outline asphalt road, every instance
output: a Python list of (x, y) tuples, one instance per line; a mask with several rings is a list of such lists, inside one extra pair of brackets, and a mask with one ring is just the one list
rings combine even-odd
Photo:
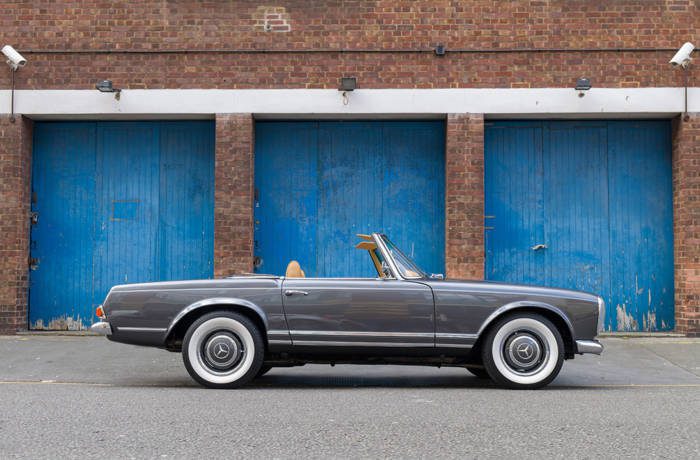
[(494, 457), (545, 458), (639, 457), (700, 458), (700, 339), (671, 338), (605, 339), (606, 351), (601, 357), (585, 356), (566, 362), (559, 378), (548, 388), (536, 391), (503, 391), (475, 378), (462, 369), (391, 366), (317, 366), (274, 370), (243, 390), (205, 390), (192, 382), (181, 364), (180, 356), (159, 350), (116, 344), (94, 337), (21, 336), (0, 338), (0, 458), (394, 458), (490, 458)]

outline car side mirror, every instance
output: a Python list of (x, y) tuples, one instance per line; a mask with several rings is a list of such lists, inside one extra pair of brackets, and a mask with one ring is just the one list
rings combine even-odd
[(441, 280), (444, 279), (444, 274), (431, 274), (430, 277), (432, 279), (437, 279)]

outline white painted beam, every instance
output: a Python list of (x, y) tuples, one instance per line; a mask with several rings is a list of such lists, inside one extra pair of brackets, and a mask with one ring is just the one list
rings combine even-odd
[[(580, 97), (576, 90), (564, 88), (509, 89), (362, 89), (349, 93), (348, 104), (344, 106), (340, 91), (323, 89), (253, 89), (249, 90), (193, 89), (123, 90), (119, 102), (109, 93), (101, 93), (96, 90), (18, 90), (15, 94), (15, 113), (38, 118), (135, 118), (158, 117), (206, 117), (218, 113), (252, 113), (260, 117), (298, 116), (302, 117), (417, 116), (438, 116), (448, 113), (483, 113), (493, 118), (516, 117), (623, 117), (674, 116), (684, 111), (684, 89), (675, 88), (593, 88)], [(700, 112), (700, 88), (688, 88), (688, 112)], [(1, 90), (0, 95), (0, 113), (10, 113), (10, 90)]]

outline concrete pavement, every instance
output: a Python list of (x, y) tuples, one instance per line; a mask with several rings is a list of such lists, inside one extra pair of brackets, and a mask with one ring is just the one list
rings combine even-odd
[(27, 336), (0, 337), (0, 458), (125, 458), (170, 458), (215, 457), (297, 458), (460, 457), (590, 458), (598, 456), (699, 458), (700, 450), (700, 339), (676, 338), (604, 339), (606, 350), (601, 357), (585, 355), (566, 362), (561, 374), (550, 387), (537, 391), (507, 391), (472, 377), (464, 369), (397, 366), (310, 366), (274, 370), (245, 389), (216, 391), (199, 388), (186, 374), (179, 355), (158, 350), (111, 343), (99, 337)]

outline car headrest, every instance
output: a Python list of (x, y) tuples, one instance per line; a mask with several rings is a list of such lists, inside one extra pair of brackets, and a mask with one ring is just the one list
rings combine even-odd
[(305, 278), (305, 272), (301, 269), (300, 265), (296, 260), (292, 260), (288, 265), (286, 269), (285, 277), (290, 278)]

